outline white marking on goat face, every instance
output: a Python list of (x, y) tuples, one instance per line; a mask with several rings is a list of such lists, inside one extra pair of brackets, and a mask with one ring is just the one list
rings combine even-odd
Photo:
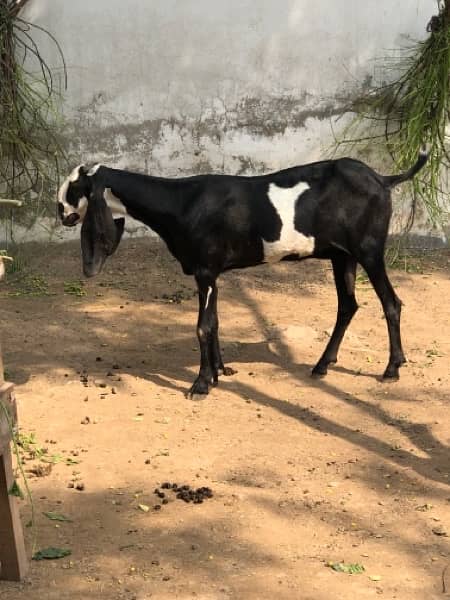
[(281, 220), (282, 224), (279, 240), (272, 242), (268, 242), (263, 240), (264, 254), (264, 262), (276, 262), (289, 255), (296, 254), (303, 257), (312, 255), (314, 251), (315, 239), (313, 236), (306, 236), (295, 229), (295, 208), (297, 199), (307, 190), (309, 189), (309, 185), (305, 182), (299, 182), (295, 186), (288, 188), (280, 187), (273, 183), (269, 183), (268, 196), (272, 204), (276, 210)]
[(79, 177), (79, 170), (84, 165), (79, 165), (74, 168), (67, 178), (63, 182), (58, 191), (58, 201), (62, 204), (67, 203), (66, 197), (67, 193), (70, 183), (77, 181)]
[(205, 307), (205, 311), (208, 308), (210, 296), (212, 292), (212, 287), (210, 286), (208, 286), (207, 299), (206, 297)]
[(70, 185), (78, 180), (80, 176), (80, 168), (84, 165), (77, 165), (59, 188), (58, 193), (59, 214), (63, 221), (72, 215), (76, 214), (78, 216), (76, 220), (75, 219), (69, 224), (73, 225), (83, 220), (87, 209), (87, 199), (85, 195), (78, 198), (76, 205), (69, 202), (67, 196)]

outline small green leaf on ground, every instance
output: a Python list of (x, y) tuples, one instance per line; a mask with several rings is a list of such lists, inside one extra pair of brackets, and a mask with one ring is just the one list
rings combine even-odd
[(425, 512), (430, 510), (434, 507), (432, 506), (434, 505), (427, 503), (426, 504), (418, 506), (416, 508), (417, 511)]
[(57, 464), (63, 460), (65, 460), (63, 456), (59, 454), (55, 454), (53, 455), (41, 457), (40, 461), (47, 463)]
[(59, 513), (48, 511), (50, 512), (45, 512), (43, 513), (48, 519), (56, 521), (72, 522), (72, 520), (64, 515)]
[(10, 488), (8, 492), (9, 495), (21, 498), (22, 500), (24, 499), (24, 495), (19, 485), (15, 479), (14, 481)]
[(37, 552), (33, 555), (32, 559), (37, 561), (47, 559), (45, 560), (59, 559), (71, 555), (71, 550), (55, 547), (48, 547)]
[(68, 281), (64, 283), (64, 294), (71, 295), (79, 297), (86, 296), (87, 294), (86, 290), (84, 289), (84, 285), (82, 281)]
[(364, 573), (365, 569), (363, 565), (356, 563), (329, 562), (326, 564), (335, 571), (344, 573), (349, 574), (359, 574)]

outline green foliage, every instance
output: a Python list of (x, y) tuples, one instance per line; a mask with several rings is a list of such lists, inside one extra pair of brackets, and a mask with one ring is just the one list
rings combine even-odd
[(77, 281), (70, 281), (64, 282), (64, 294), (80, 297), (86, 296), (86, 291), (84, 288), (84, 283), (79, 280)]
[(432, 223), (443, 222), (448, 215), (445, 208), (450, 198), (447, 186), (447, 171), (450, 164), (448, 129), (450, 122), (450, 9), (446, 0), (438, 17), (433, 17), (428, 38), (411, 46), (390, 57), (383, 58), (382, 67), (387, 75), (393, 74), (394, 79), (391, 83), (375, 86), (349, 108), (355, 112), (355, 117), (345, 129), (337, 143), (338, 147), (343, 145), (358, 146), (361, 150), (377, 147), (381, 152), (387, 149), (394, 161), (396, 167), (400, 172), (408, 170), (416, 161), (420, 150), (426, 144), (430, 153), (427, 164), (411, 184), (414, 196), (422, 201)]
[(6, 273), (8, 274), (12, 274), (19, 273), (24, 269), (25, 263), (23, 259), (20, 255), (15, 255), (10, 262), (9, 260), (6, 266)]
[(424, 269), (423, 260), (416, 254), (409, 252), (402, 248), (400, 244), (396, 244), (387, 248), (386, 253), (386, 262), (390, 268), (402, 271), (406, 273), (423, 273)]
[(44, 560), (59, 559), (71, 555), (71, 550), (55, 547), (48, 547), (37, 552), (33, 555), (32, 559), (37, 561)]
[[(19, 446), (19, 441), (28, 446), (34, 444), (34, 437), (29, 436), (27, 437), (18, 433), (15, 427), (10, 413), (6, 405), (0, 400), (0, 417), (4, 418), (8, 426), (9, 431), (11, 435), (14, 453), (17, 460), (17, 470), (21, 475), (28, 499), (29, 499), (31, 508), (31, 518), (30, 525), (33, 529), (33, 535), (32, 546), (34, 551), (36, 543), (35, 513), (33, 499), (26, 475), (24, 470), (22, 457), (20, 451), (24, 449)], [(15, 480), (11, 489), (9, 492), (22, 498), (24, 497), (20, 487), (16, 480)]]
[[(59, 137), (61, 118), (59, 110), (60, 98), (60, 87), (65, 85), (65, 66), (63, 57), (56, 39), (48, 32), (36, 25), (26, 21), (21, 17), (19, 12), (26, 0), (0, 0), (0, 157), (0, 194), (10, 198), (22, 198), (28, 205), (33, 204), (35, 218), (45, 211), (44, 200), (55, 187), (58, 181), (59, 165), (64, 156)], [(63, 69), (63, 81), (58, 83), (32, 36), (35, 31), (46, 34), (56, 45), (60, 52)], [(3, 216), (10, 216), (10, 209), (5, 207), (2, 211)]]
[(23, 451), (29, 454), (31, 458), (36, 458), (40, 459), (47, 453), (46, 449), (41, 446), (37, 441), (34, 432), (27, 433), (25, 432), (18, 432), (15, 437), (16, 443), (19, 448)]
[(49, 519), (54, 521), (67, 522), (72, 522), (72, 520), (64, 515), (63, 514), (49, 511), (50, 512), (44, 512), (43, 514)]
[(20, 279), (19, 285), (20, 287), (14, 291), (9, 292), (8, 295), (12, 297), (25, 297), (23, 296), (35, 297), (50, 296), (51, 294), (48, 287), (48, 283), (42, 276), (38, 275), (27, 275)]
[(17, 481), (15, 479), (14, 481), (8, 492), (9, 495), (17, 497), (23, 500), (24, 499), (24, 495)]
[(326, 565), (335, 571), (344, 573), (349, 574), (359, 574), (364, 573), (365, 569), (363, 565), (356, 563), (351, 563), (347, 564), (342, 562), (331, 562)]

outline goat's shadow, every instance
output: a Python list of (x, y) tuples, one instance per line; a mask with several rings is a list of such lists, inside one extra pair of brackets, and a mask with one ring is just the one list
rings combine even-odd
[[(148, 313), (138, 313), (133, 306), (127, 313), (118, 310), (113, 324), (106, 310), (99, 314), (81, 301), (58, 297), (50, 320), (48, 304), (53, 299), (43, 298), (33, 299), (34, 320), (40, 319), (41, 327), (33, 335), (29, 332), (27, 366), (29, 374), (40, 370), (88, 368), (99, 375), (105, 364), (95, 362), (98, 351), (123, 364), (131, 364), (126, 372), (178, 393), (186, 393), (197, 375), (199, 355), (195, 338), (195, 321), (197, 303), (193, 297), (178, 308), (174, 305), (148, 306)], [(250, 398), (262, 405), (268, 406), (298, 422), (348, 441), (402, 466), (408, 466), (426, 478), (449, 485), (445, 475), (449, 468), (447, 457), (449, 448), (434, 437), (428, 426), (404, 420), (399, 424), (389, 412), (375, 403), (362, 401), (356, 393), (345, 391), (334, 383), (333, 372), (348, 374), (349, 383), (355, 376), (370, 379), (377, 390), (382, 386), (374, 381), (373, 375), (360, 373), (339, 365), (331, 365), (326, 379), (315, 380), (310, 378), (311, 365), (294, 360), (290, 348), (274, 330), (253, 296), (246, 291), (252, 287), (259, 289), (266, 279), (256, 268), (256, 275), (240, 273), (231, 276), (223, 295), (230, 303), (243, 305), (257, 326), (264, 340), (255, 342), (233, 342), (228, 339), (224, 346), (224, 361), (241, 371), (246, 368), (255, 369), (255, 363), (267, 364), (291, 378), (294, 384), (318, 390), (344, 406), (353, 406), (376, 421), (393, 427), (410, 439), (415, 446), (423, 451), (426, 457), (420, 457), (401, 449), (392, 452), (390, 445), (373, 435), (369, 435), (318, 414), (309, 406), (302, 406), (302, 397), (297, 403), (278, 398), (271, 389), (259, 390), (248, 377), (221, 377), (219, 388), (242, 398)], [(123, 283), (132, 287), (117, 294), (117, 304), (124, 310), (124, 294), (140, 308), (146, 294), (150, 297), (162, 286), (157, 280), (155, 288), (142, 285), (136, 293), (135, 276), (124, 270), (129, 276)], [(173, 291), (188, 282), (176, 273), (172, 274), (173, 266), (163, 261), (165, 255), (154, 249), (151, 256), (171, 274)], [(280, 291), (280, 285), (288, 284), (287, 271), (282, 270), (282, 278), (275, 271), (265, 291)], [(143, 320), (162, 340), (152, 344), (151, 358), (145, 356), (145, 345), (149, 342), (143, 327)], [(23, 364), (20, 349), (8, 348), (8, 364), (21, 370)], [(46, 328), (60, 333), (59, 345), (47, 344), (42, 351), (38, 342), (45, 339)], [(99, 286), (109, 285), (111, 275), (107, 272), (88, 291), (96, 295)], [(296, 285), (295, 272), (290, 278), (289, 287), (297, 297), (302, 284), (301, 277)], [(406, 400), (395, 390), (395, 384), (388, 387), (390, 399)], [(18, 336), (13, 318), (10, 325), (4, 324), (10, 336)], [(131, 252), (125, 252), (117, 265), (129, 265)], [(192, 320), (180, 319), (181, 310), (192, 314)], [(29, 310), (30, 300), (22, 300), (22, 310)], [(48, 274), (53, 277), (53, 263), (48, 262)], [(65, 269), (57, 281), (60, 286), (67, 268), (65, 264)], [(65, 344), (63, 354), (59, 349)], [(87, 316), (80, 319), (80, 312)]]
[[(370, 451), (403, 467), (408, 467), (423, 477), (433, 481), (448, 485), (449, 455), (450, 448), (435, 438), (427, 425), (404, 420), (397, 422), (392, 415), (378, 405), (363, 401), (354, 394), (340, 389), (332, 383), (333, 370), (352, 377), (363, 377), (379, 382), (380, 389), (384, 386), (389, 389), (390, 398), (395, 399), (395, 383), (383, 381), (381, 375), (366, 373), (337, 365), (330, 365), (328, 375), (324, 378), (315, 378), (311, 376), (312, 365), (294, 362), (288, 347), (281, 339), (270, 336), (270, 342), (276, 344), (277, 353), (270, 350), (268, 341), (236, 343), (230, 342), (224, 345), (224, 363), (233, 365), (238, 371), (245, 369), (245, 365), (257, 362), (270, 364), (289, 374), (293, 380), (306, 387), (314, 387), (345, 405), (349, 405), (363, 411), (369, 416), (383, 424), (394, 427), (405, 436), (428, 457), (420, 457), (404, 449), (393, 450), (390, 444), (374, 436), (331, 420), (308, 407), (275, 397), (250, 385), (238, 380), (239, 376), (220, 377), (218, 388), (242, 398), (250, 398), (262, 406), (269, 407), (307, 426), (345, 440)], [(176, 357), (181, 359), (181, 364), (167, 366), (158, 360), (151, 372), (147, 372), (143, 375), (156, 385), (186, 394), (197, 374), (197, 368), (187, 354), (179, 352)], [(269, 330), (268, 322), (253, 299), (240, 287), (240, 300), (252, 311), (264, 332)]]

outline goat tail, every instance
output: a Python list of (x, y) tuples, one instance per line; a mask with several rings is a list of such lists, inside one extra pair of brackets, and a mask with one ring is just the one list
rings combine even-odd
[(383, 182), (386, 187), (391, 188), (399, 184), (411, 179), (420, 171), (427, 161), (429, 154), (427, 150), (421, 150), (418, 157), (417, 162), (406, 172), (402, 174), (389, 176), (383, 176)]

